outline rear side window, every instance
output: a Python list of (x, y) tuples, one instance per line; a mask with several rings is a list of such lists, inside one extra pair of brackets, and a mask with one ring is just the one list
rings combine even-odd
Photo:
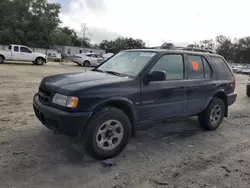
[(206, 59), (203, 57), (202, 58), (204, 69), (204, 74), (205, 78), (210, 78), (212, 74), (212, 71), (210, 66)]
[(150, 73), (157, 70), (161, 70), (166, 72), (166, 79), (168, 80), (183, 79), (184, 77), (184, 69), (183, 56), (178, 54), (174, 55), (165, 55), (161, 57), (151, 70)]
[(189, 71), (190, 69), (189, 74), (190, 72), (189, 77), (189, 78), (194, 79), (200, 79), (204, 78), (204, 70), (203, 65), (202, 58), (203, 57), (199, 56), (188, 55), (189, 65)]
[(211, 68), (209, 64), (205, 58), (201, 56), (192, 55), (188, 55), (189, 65), (189, 78), (192, 79), (199, 79), (210, 78), (212, 73), (212, 72)]
[(19, 51), (19, 47), (18, 46), (14, 46), (14, 51), (17, 52)]
[(225, 61), (226, 60), (221, 59), (223, 58), (217, 57), (211, 57), (214, 63), (215, 68), (216, 72), (218, 72), (217, 76), (219, 80), (220, 79), (225, 79), (232, 78), (233, 76), (233, 75), (229, 67)]

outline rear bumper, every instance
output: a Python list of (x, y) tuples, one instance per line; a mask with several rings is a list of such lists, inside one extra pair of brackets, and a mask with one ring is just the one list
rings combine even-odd
[(236, 93), (231, 93), (233, 94), (228, 94), (227, 96), (228, 102), (228, 106), (232, 105), (236, 100), (237, 96), (237, 94)]
[(42, 123), (44, 126), (57, 132), (65, 134), (69, 136), (77, 136), (81, 134), (83, 130), (86, 125), (88, 120), (92, 113), (91, 112), (71, 113), (60, 110), (50, 106), (45, 105), (39, 101), (37, 93), (33, 99), (33, 105), (34, 111), (37, 117)]

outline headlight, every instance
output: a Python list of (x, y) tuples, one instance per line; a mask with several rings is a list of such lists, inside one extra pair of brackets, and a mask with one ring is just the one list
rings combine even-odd
[(78, 98), (78, 97), (67, 96), (56, 93), (53, 98), (52, 101), (53, 103), (64, 107), (75, 108), (77, 107), (79, 99)]

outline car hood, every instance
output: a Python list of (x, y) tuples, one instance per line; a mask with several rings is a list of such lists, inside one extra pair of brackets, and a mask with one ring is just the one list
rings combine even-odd
[(71, 73), (55, 75), (47, 77), (42, 80), (41, 86), (51, 91), (52, 91), (64, 94), (76, 91), (93, 87), (102, 85), (109, 84), (131, 80), (131, 78), (127, 77), (119, 77), (114, 75), (110, 75), (110, 74), (91, 71), (86, 71), (88, 72), (80, 73)]
[(37, 52), (33, 53), (37, 56), (40, 56), (45, 58), (46, 56), (47, 55), (40, 53), (35, 53)]

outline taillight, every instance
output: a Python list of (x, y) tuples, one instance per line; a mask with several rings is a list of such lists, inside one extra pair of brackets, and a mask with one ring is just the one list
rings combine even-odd
[(236, 87), (236, 79), (234, 79), (233, 86), (234, 91)]

